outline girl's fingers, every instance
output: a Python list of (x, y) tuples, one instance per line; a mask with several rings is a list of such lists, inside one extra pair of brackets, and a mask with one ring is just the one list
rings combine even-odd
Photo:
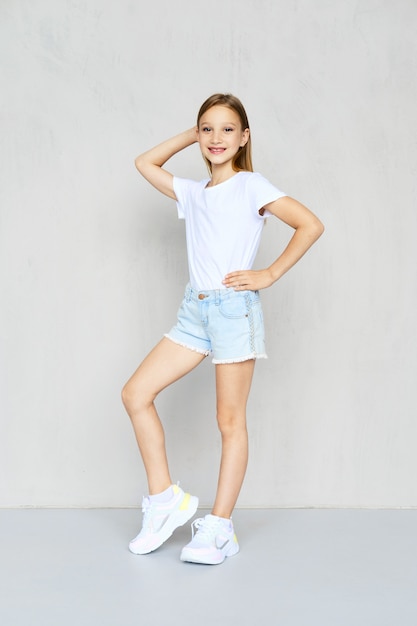
[(268, 287), (274, 282), (267, 270), (259, 270), (257, 271), (251, 270), (246, 271), (234, 272), (226, 276), (223, 283), (226, 287), (239, 291), (244, 290), (250, 290), (254, 291)]

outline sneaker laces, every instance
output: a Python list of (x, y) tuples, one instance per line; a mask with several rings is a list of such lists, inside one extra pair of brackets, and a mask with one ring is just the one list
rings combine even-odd
[(149, 498), (150, 497), (144, 497), (142, 501), (142, 512), (143, 516), (142, 525), (142, 530), (144, 530), (148, 528), (149, 524), (152, 514), (152, 504)]
[(216, 535), (216, 532), (221, 523), (220, 519), (215, 519), (197, 518), (192, 524), (192, 539), (198, 533), (199, 538), (206, 539), (209, 541), (214, 540)]

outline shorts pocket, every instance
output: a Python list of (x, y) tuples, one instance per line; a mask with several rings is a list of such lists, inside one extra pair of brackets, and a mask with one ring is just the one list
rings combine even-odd
[(229, 318), (235, 318), (233, 319), (243, 318), (248, 316), (248, 309), (246, 300), (244, 296), (239, 296), (222, 301), (220, 305), (220, 312), (224, 317)]

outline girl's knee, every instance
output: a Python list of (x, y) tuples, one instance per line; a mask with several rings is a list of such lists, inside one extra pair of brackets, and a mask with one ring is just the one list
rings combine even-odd
[(129, 411), (130, 408), (133, 400), (131, 391), (129, 383), (126, 383), (123, 387), (121, 392), (121, 396), (122, 402), (126, 410)]
[(238, 433), (246, 432), (246, 415), (239, 412), (229, 411), (224, 412), (219, 412), (217, 415), (217, 421), (218, 427), (220, 432), (223, 437), (230, 437), (240, 434)]
[(135, 413), (143, 409), (152, 404), (154, 398), (150, 396), (150, 394), (140, 388), (140, 385), (134, 384), (129, 380), (122, 389), (121, 396), (123, 404), (129, 414)]

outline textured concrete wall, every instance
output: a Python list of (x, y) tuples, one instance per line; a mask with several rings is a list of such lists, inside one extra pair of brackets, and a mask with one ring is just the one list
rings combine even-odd
[[(416, 135), (416, 5), (414, 0), (278, 1), (147, 2), (87, 0), (7, 0), (0, 5), (1, 90), (0, 195), (0, 505), (120, 506), (137, 504), (146, 488), (144, 473), (119, 395), (121, 386), (153, 344), (170, 328), (187, 278), (183, 223), (177, 220), (175, 204), (152, 189), (136, 172), (132, 162), (137, 153), (193, 124), (199, 104), (214, 91), (231, 91), (244, 100), (251, 122), (255, 168), (280, 187), (312, 208), (326, 224), (325, 236), (287, 276), (263, 294), (270, 360), (258, 363), (249, 408), (251, 459), (239, 506), (417, 506), (416, 403)], [(173, 476), (208, 505), (215, 492), (220, 445), (214, 418), (213, 366), (209, 361), (160, 397), (158, 407), (165, 422)], [(287, 226), (269, 219), (257, 262), (259, 268), (277, 257), (291, 234)], [(169, 163), (175, 174), (199, 178), (206, 172), (196, 145)]]

